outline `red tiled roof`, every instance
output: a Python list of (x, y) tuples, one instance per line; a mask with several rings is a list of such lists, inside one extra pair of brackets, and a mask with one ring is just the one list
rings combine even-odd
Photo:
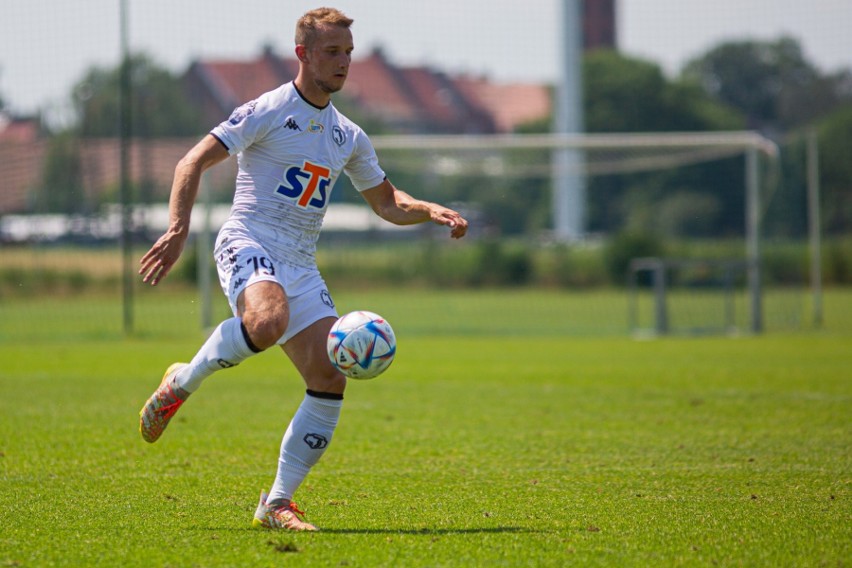
[[(398, 131), (417, 132), (460, 132), (464, 133), (511, 132), (520, 124), (545, 117), (550, 113), (550, 97), (546, 87), (537, 85), (511, 84), (494, 84), (484, 79), (454, 78), (424, 66), (404, 68), (390, 63), (379, 48), (364, 58), (352, 60), (343, 96), (352, 100), (361, 110)], [(298, 63), (295, 59), (279, 57), (267, 49), (260, 58), (250, 61), (198, 61), (186, 73), (194, 95), (213, 120), (220, 120), (240, 104), (295, 78), (298, 72)]]
[[(130, 164), (129, 176), (131, 180), (147, 180), (153, 182), (157, 198), (167, 198), (171, 187), (176, 164), (197, 141), (197, 138), (161, 138), (152, 140), (133, 139), (129, 146)], [(118, 140), (113, 138), (101, 138), (84, 140), (79, 148), (85, 187), (97, 194), (120, 182), (120, 145)], [(232, 185), (236, 170), (236, 160), (231, 158), (222, 166), (212, 168), (205, 173), (205, 181), (213, 187)]]
[(25, 211), (30, 204), (32, 196), (30, 192), (37, 188), (42, 176), (42, 166), (48, 143), (44, 140), (20, 142), (22, 141), (0, 141), (0, 154), (3, 158), (0, 162), (0, 214)]
[(401, 72), (413, 92), (422, 106), (424, 112), (433, 120), (444, 126), (450, 126), (461, 119), (461, 111), (459, 97), (454, 91), (451, 84), (440, 80), (439, 76), (427, 68), (419, 67), (415, 68), (402, 69)]
[(33, 142), (38, 139), (40, 130), (38, 120), (27, 118), (11, 118), (4, 114), (0, 113), (0, 141), (5, 142)]
[(248, 62), (230, 61), (206, 61), (200, 63), (217, 88), (237, 105), (251, 100), (266, 92), (276, 88), (286, 81), (282, 81), (279, 71), (267, 57), (262, 59)]
[(352, 61), (346, 83), (345, 92), (348, 97), (352, 98), (369, 113), (382, 117), (389, 122), (415, 122), (421, 118), (421, 114), (410, 93), (408, 93), (395, 68), (388, 64), (381, 52), (377, 50), (364, 59)]
[[(23, 212), (29, 209), (32, 204), (34, 193), (42, 184), (44, 161), (48, 151), (48, 141), (44, 139), (30, 142), (0, 141), (0, 204), (0, 214)], [(130, 145), (130, 179), (137, 183), (144, 180), (152, 182), (154, 189), (154, 199), (167, 200), (177, 162), (198, 140), (194, 138), (177, 138), (148, 140), (134, 139)], [(120, 144), (117, 138), (101, 138), (97, 139), (80, 139), (78, 148), (82, 176), (81, 181), (89, 199), (103, 194), (120, 183)], [(205, 182), (216, 191), (232, 187), (236, 169), (236, 161), (232, 157), (222, 165), (210, 169), (205, 175)]]
[(426, 67), (402, 68), (401, 73), (419, 102), (430, 123), (435, 124), (436, 130), (447, 132), (478, 133), (493, 132), (495, 127), (494, 122), (484, 108), (475, 100), (471, 99), (455, 84), (454, 80), (441, 73)]
[(40, 129), (38, 121), (34, 119), (10, 117), (0, 113), (0, 187), (0, 214), (25, 210), (30, 203), (30, 193), (38, 184), (42, 175), (42, 166), (48, 143), (39, 137)]
[(522, 124), (548, 117), (551, 111), (551, 97), (548, 88), (542, 85), (528, 84), (502, 84), (492, 83), (482, 78), (461, 77), (454, 80), (455, 84), (467, 95), (477, 101), (493, 118), (499, 132), (511, 132)]
[[(451, 78), (425, 67), (403, 68), (392, 65), (378, 48), (364, 58), (353, 60), (343, 95), (352, 98), (361, 109), (397, 129), (426, 132), (440, 130), (451, 132), (491, 131), (510, 132), (522, 124), (547, 117), (551, 111), (550, 93), (546, 86), (527, 84), (495, 84), (486, 80), (467, 77)], [(233, 107), (291, 80), (298, 74), (298, 62), (291, 57), (278, 57), (267, 47), (259, 59), (248, 62), (210, 61), (196, 64), (203, 77), (200, 81), (209, 92), (196, 91), (196, 96), (205, 109), (216, 105), (218, 115), (230, 112)], [(616, 0), (582, 0), (585, 48), (616, 48)]]

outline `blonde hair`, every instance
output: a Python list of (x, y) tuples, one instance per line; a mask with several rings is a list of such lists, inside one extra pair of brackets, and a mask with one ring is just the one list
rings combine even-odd
[(334, 8), (322, 7), (306, 12), (297, 22), (296, 26), (295, 41), (296, 45), (304, 45), (309, 47), (315, 40), (318, 34), (319, 28), (326, 26), (339, 26), (345, 28), (349, 28), (354, 20), (348, 17), (339, 10)]

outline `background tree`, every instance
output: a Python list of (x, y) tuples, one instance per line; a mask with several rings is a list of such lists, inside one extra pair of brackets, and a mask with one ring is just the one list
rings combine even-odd
[[(676, 171), (657, 171), (627, 175), (591, 177), (588, 182), (588, 213), (587, 226), (590, 231), (609, 233), (621, 226), (635, 232), (646, 231), (677, 235), (705, 235), (715, 232), (737, 231), (742, 225), (741, 160), (725, 160), (713, 163), (681, 168)], [(711, 98), (692, 82), (667, 79), (658, 65), (611, 51), (597, 50), (584, 57), (584, 107), (587, 132), (657, 132), (741, 130), (745, 121), (737, 111)]]
[[(130, 58), (132, 135), (142, 137), (161, 137), (196, 136), (206, 131), (206, 125), (202, 124), (200, 114), (186, 97), (180, 79), (145, 55), (134, 55)], [(113, 137), (118, 135), (120, 66), (107, 69), (91, 68), (82, 80), (74, 87), (72, 96), (78, 116), (78, 134), (83, 137)]]
[[(590, 231), (609, 233), (626, 226), (635, 231), (649, 231), (677, 235), (706, 235), (742, 231), (743, 207), (742, 189), (743, 165), (742, 159), (729, 159), (707, 164), (681, 168), (677, 171), (658, 171), (621, 175), (605, 175), (588, 178), (588, 210), (587, 227)], [(713, 99), (694, 83), (668, 79), (658, 65), (611, 51), (599, 50), (585, 54), (583, 63), (584, 109), (587, 132), (649, 132), (740, 130), (745, 121), (739, 112)], [(548, 229), (552, 223), (551, 182), (548, 163), (549, 154), (535, 151), (516, 150), (507, 157), (504, 166), (508, 174), (538, 163), (545, 175), (529, 177), (466, 178), (452, 187), (445, 183), (440, 188), (451, 193), (445, 198), (478, 201), (486, 217), (505, 234), (528, 234)], [(552, 120), (546, 119), (523, 125), (517, 132), (530, 133), (551, 131)], [(661, 202), (666, 222), (660, 223)]]
[[(198, 136), (206, 131), (208, 125), (202, 124), (200, 113), (185, 94), (181, 79), (143, 54), (131, 55), (128, 63), (130, 67), (131, 117), (130, 134), (138, 148), (137, 157), (143, 177), (133, 181), (134, 200), (138, 203), (150, 203), (154, 198), (156, 183), (150, 175), (150, 146), (156, 138)], [(76, 125), (63, 135), (72, 138), (67, 143), (55, 144), (56, 160), (60, 160), (59, 154), (67, 152), (61, 160), (70, 164), (79, 159), (79, 146), (85, 138), (112, 138), (119, 136), (120, 101), (122, 66), (109, 68), (91, 68), (73, 88), (71, 96), (77, 116)], [(112, 187), (97, 199), (113, 198), (118, 188)]]
[(821, 193), (823, 199), (822, 216), (824, 230), (830, 234), (849, 234), (852, 230), (852, 159), (850, 159), (850, 148), (852, 148), (852, 104), (849, 104), (826, 116), (817, 125), (820, 157)]
[(807, 60), (798, 41), (788, 36), (774, 41), (742, 41), (723, 43), (687, 63), (682, 73), (682, 79), (700, 86), (705, 93), (724, 103), (741, 111), (748, 118), (748, 126), (772, 135), (804, 124), (830, 111), (852, 96), (849, 72), (825, 76)]
[(595, 50), (584, 57), (583, 72), (585, 121), (587, 132), (643, 132), (723, 130), (742, 128), (743, 122), (738, 112), (720, 103), (705, 93), (694, 83), (668, 80), (658, 64), (607, 50)]
[(852, 138), (852, 73), (848, 68), (825, 76), (805, 56), (800, 45), (795, 39), (783, 37), (774, 41), (743, 41), (723, 43), (688, 63), (682, 72), (682, 80), (699, 85), (702, 90), (714, 98), (738, 109), (748, 117), (748, 125), (781, 142), (780, 176), (764, 229), (766, 233), (781, 236), (803, 236), (807, 230), (807, 223), (801, 212), (805, 209), (805, 138), (803, 134), (809, 126), (816, 126), (818, 131), (823, 204), (823, 228), (829, 234), (849, 233), (852, 215), (852, 168), (848, 153)]
[(84, 188), (82, 170), (82, 163), (79, 151), (80, 146), (74, 134), (69, 131), (50, 136), (44, 166), (44, 182), (37, 193), (36, 210), (40, 212), (61, 213), (89, 213), (92, 205), (88, 200)]

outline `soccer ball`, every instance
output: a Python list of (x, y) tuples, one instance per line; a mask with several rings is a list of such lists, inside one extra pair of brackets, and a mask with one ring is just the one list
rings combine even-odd
[(338, 370), (348, 377), (356, 379), (371, 379), (384, 372), (393, 361), (396, 351), (396, 339), (392, 328), (386, 320), (377, 314), (367, 311), (354, 311), (339, 318), (332, 326), (327, 341), (327, 350), (330, 361)]

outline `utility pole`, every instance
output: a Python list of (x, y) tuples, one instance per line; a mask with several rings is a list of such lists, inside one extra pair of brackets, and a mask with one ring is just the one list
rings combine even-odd
[[(556, 90), (555, 100), (554, 133), (559, 134), (580, 134), (584, 131), (582, 88), (582, 51), (583, 47), (582, 0), (561, 0), (562, 17), (560, 21), (561, 55), (559, 83)], [(552, 155), (553, 183), (553, 222), (556, 239), (563, 241), (579, 240), (584, 234), (586, 191), (583, 169), (584, 156), (580, 150), (564, 147), (554, 150)]]
[(123, 329), (126, 334), (132, 333), (134, 327), (133, 314), (133, 278), (132, 255), (132, 205), (130, 171), (131, 107), (131, 64), (128, 43), (128, 0), (120, 0), (120, 30), (121, 60), (119, 86), (119, 134), (120, 156), (120, 187), (121, 229), (122, 271), (123, 295)]

